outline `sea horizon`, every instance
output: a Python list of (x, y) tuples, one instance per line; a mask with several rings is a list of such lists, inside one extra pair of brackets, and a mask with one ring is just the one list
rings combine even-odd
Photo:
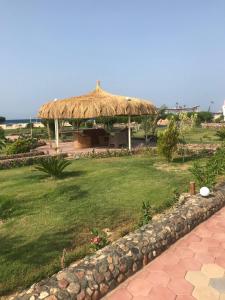
[(5, 122), (1, 123), (4, 124), (15, 124), (28, 123), (33, 122), (31, 123), (40, 122), (40, 119), (36, 118), (30, 118), (32, 119), (28, 118), (29, 119), (23, 118), (21, 118), (16, 119), (6, 119)]

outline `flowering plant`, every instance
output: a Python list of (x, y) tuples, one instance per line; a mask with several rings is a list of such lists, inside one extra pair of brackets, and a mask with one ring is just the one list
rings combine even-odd
[(91, 248), (92, 248), (97, 251), (98, 250), (104, 247), (109, 244), (108, 238), (106, 233), (95, 228), (94, 227), (91, 231), (92, 235), (91, 242)]

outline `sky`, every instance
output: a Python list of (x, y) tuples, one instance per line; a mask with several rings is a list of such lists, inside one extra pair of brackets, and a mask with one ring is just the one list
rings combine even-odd
[(53, 99), (85, 94), (95, 88), (96, 80), (100, 80), (102, 88), (112, 93), (151, 100), (157, 106), (165, 104), (170, 107), (174, 107), (177, 101), (182, 106), (201, 105), (202, 109), (207, 110), (211, 101), (215, 101), (211, 108), (214, 112), (222, 107), (225, 96), (225, 0), (219, 0), (0, 0), (0, 114), (9, 118), (27, 118), (36, 116), (39, 108), (44, 103)]

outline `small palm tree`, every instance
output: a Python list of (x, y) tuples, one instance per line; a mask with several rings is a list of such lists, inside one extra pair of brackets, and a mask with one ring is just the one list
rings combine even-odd
[(54, 178), (60, 178), (62, 175), (65, 168), (71, 164), (71, 162), (61, 157), (55, 156), (53, 156), (47, 159), (41, 160), (35, 168), (35, 169), (43, 172)]

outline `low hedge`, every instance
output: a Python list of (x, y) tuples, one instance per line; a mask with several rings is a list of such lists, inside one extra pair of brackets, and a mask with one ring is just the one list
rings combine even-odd
[(156, 155), (157, 153), (157, 149), (154, 147), (141, 147), (133, 149), (131, 151), (127, 149), (120, 149), (101, 151), (99, 152), (94, 149), (92, 150), (94, 151), (80, 153), (73, 156), (73, 158), (77, 159), (86, 158), (101, 158), (116, 157), (129, 156), (139, 154), (143, 154), (147, 153), (152, 155)]

